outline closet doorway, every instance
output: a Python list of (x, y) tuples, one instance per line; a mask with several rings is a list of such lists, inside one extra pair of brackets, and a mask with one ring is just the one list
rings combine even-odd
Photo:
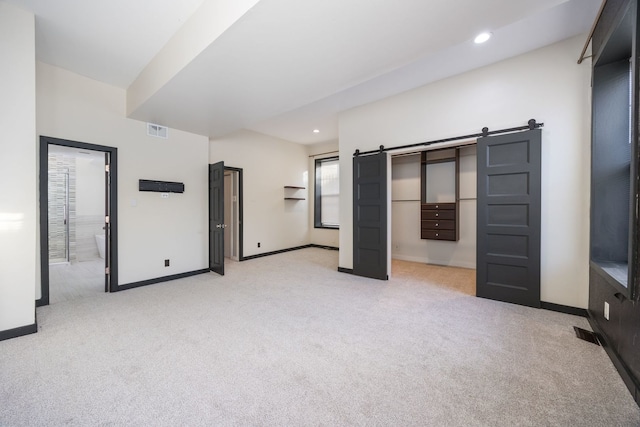
[(115, 172), (117, 161), (115, 148), (47, 137), (40, 137), (40, 179), (41, 297), (36, 302), (38, 306), (52, 304), (112, 291), (117, 285), (117, 258), (115, 248), (117, 229)]
[[(393, 154), (391, 158), (391, 234), (391, 252), (392, 258), (406, 261), (476, 269), (476, 175), (477, 163), (476, 146), (473, 144), (459, 147), (458, 195), (456, 193), (454, 171), (447, 163), (435, 163), (427, 168), (427, 181), (429, 188), (422, 188), (421, 175), (421, 153)], [(430, 240), (421, 238), (422, 219), (421, 214), (422, 190), (429, 194), (428, 202), (457, 202), (459, 208), (458, 227), (458, 241)]]
[[(476, 178), (477, 160), (475, 140), (473, 144), (463, 145), (458, 148), (457, 172), (451, 161), (432, 161), (426, 166), (422, 164), (421, 152), (391, 153), (390, 206), (391, 217), (390, 230), (392, 269), (398, 273), (414, 272), (429, 279), (436, 278), (444, 284), (453, 282), (449, 285), (471, 295), (475, 295), (476, 244)], [(443, 217), (443, 221), (435, 221), (435, 217), (423, 217), (422, 207), (423, 201), (427, 203), (456, 204), (458, 213), (454, 215)], [(428, 223), (432, 227), (445, 226), (441, 234), (450, 233), (457, 228), (458, 240), (423, 239), (423, 226)], [(447, 155), (452, 149), (431, 150), (431, 152), (441, 151)], [(455, 227), (448, 227), (453, 221), (457, 223)], [(456, 277), (454, 281), (448, 280), (449, 277)], [(425, 180), (421, 175), (426, 173)]]
[[(540, 282), (541, 216), (541, 125), (531, 118), (526, 127), (512, 128), (489, 132), (485, 128), (482, 135), (468, 135), (456, 139), (483, 136), (477, 140), (476, 168), (476, 296), (539, 308), (541, 304)], [(392, 192), (386, 189), (390, 187), (392, 163), (386, 151), (414, 149), (415, 144), (389, 149), (362, 153), (356, 150), (354, 161), (353, 184), (354, 206), (353, 273), (360, 276), (387, 279), (391, 268), (379, 271), (385, 260), (391, 261), (393, 242), (390, 238)], [(441, 219), (436, 217), (440, 210), (455, 209), (452, 202), (443, 202), (450, 206), (440, 206), (438, 201), (429, 203), (425, 201), (425, 182), (422, 178), (420, 196), (422, 204), (420, 214), (421, 238), (430, 239), (437, 237), (455, 240), (457, 232), (439, 236), (433, 227)], [(450, 140), (419, 144), (435, 146), (434, 144)], [(377, 168), (367, 168), (368, 164), (376, 164)], [(452, 148), (443, 144), (436, 148)]]

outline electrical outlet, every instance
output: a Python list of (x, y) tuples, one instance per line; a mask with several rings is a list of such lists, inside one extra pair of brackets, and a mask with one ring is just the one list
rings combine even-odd
[(170, 265), (170, 261), (169, 259), (165, 259), (164, 262), (165, 267), (169, 267)]
[(609, 320), (610, 311), (609, 307), (609, 303), (605, 301), (604, 304), (604, 316), (606, 320)]
[(258, 249), (259, 248), (261, 247), (261, 243), (259, 241), (257, 244)]

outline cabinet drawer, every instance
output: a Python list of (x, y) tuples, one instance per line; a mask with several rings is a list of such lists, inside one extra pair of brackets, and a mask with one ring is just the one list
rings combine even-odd
[(421, 215), (421, 220), (455, 220), (455, 210), (422, 210)]
[(421, 227), (424, 231), (425, 229), (432, 230), (455, 230), (455, 220), (425, 220), (421, 222)]
[(445, 240), (456, 241), (456, 234), (454, 230), (435, 230), (421, 229), (421, 238), (424, 239), (441, 240)]
[(423, 210), (454, 210), (456, 206), (456, 203), (425, 203), (421, 205)]

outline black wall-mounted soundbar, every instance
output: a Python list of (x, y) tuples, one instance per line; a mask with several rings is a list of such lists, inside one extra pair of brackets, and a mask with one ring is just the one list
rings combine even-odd
[(177, 193), (184, 193), (184, 183), (176, 182), (157, 181), (151, 180), (147, 180), (139, 179), (139, 191), (160, 192), (166, 193), (170, 192)]

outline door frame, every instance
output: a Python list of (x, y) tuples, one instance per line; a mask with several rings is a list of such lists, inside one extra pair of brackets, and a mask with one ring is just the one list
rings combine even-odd
[(48, 157), (49, 145), (54, 145), (67, 147), (101, 152), (109, 154), (109, 164), (110, 184), (105, 182), (108, 192), (109, 202), (108, 206), (109, 224), (110, 231), (107, 235), (109, 252), (106, 256), (105, 263), (109, 262), (109, 274), (105, 274), (105, 287), (110, 292), (118, 291), (118, 249), (117, 168), (117, 148), (44, 136), (40, 136), (39, 147), (39, 204), (41, 287), (41, 297), (36, 302), (36, 306), (42, 306), (49, 305), (49, 264), (48, 259), (49, 253), (48, 230)]
[(237, 201), (238, 219), (237, 229), (238, 237), (238, 261), (244, 261), (245, 259), (243, 255), (243, 169), (241, 168), (227, 166), (226, 163), (224, 169), (226, 171), (236, 172), (238, 179), (238, 203)]
[[(224, 169), (226, 178), (228, 172), (231, 179), (231, 184), (232, 192), (231, 196), (236, 195), (236, 206), (231, 206), (230, 212), (231, 216), (230, 233), (230, 239), (232, 251), (230, 251), (230, 256), (229, 258), (235, 261), (240, 261), (240, 252), (241, 240), (239, 231), (240, 219), (240, 210), (239, 206), (240, 202), (240, 173), (236, 170), (225, 167)], [(225, 194), (225, 200), (226, 198), (226, 192)]]

